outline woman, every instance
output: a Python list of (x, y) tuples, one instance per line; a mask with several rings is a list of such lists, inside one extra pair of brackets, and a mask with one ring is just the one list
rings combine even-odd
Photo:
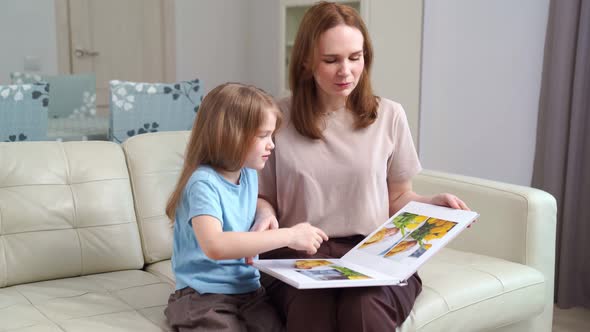
[[(373, 59), (372, 45), (366, 28), (357, 12), (347, 5), (320, 2), (310, 8), (303, 18), (294, 43), (290, 67), (290, 86), (293, 96), (279, 102), (286, 124), (276, 136), (275, 153), (260, 174), (258, 212), (253, 230), (292, 226), (301, 222), (307, 222), (323, 230), (331, 238), (319, 247), (317, 254), (311, 255), (287, 249), (279, 249), (264, 255), (264, 258), (340, 257), (407, 203), (417, 201), (463, 209), (469, 209), (461, 200), (451, 194), (441, 194), (430, 197), (420, 196), (412, 191), (411, 179), (421, 168), (412, 140), (404, 111), (400, 104), (373, 95), (369, 75)], [(417, 274), (407, 280), (407, 286), (395, 286), (309, 290), (298, 290), (269, 277), (263, 281), (274, 304), (284, 316), (288, 331), (392, 331), (406, 319), (421, 289), (421, 281)]]

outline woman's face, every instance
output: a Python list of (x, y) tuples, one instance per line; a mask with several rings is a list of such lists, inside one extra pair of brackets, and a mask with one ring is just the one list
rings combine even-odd
[(355, 88), (363, 72), (364, 66), (363, 47), (364, 39), (362, 33), (356, 28), (342, 24), (327, 30), (320, 37), (318, 43), (317, 55), (314, 72), (314, 78), (318, 88), (318, 95), (326, 102), (336, 102), (344, 100)]

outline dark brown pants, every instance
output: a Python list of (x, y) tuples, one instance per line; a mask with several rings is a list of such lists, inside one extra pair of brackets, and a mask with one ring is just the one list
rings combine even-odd
[(266, 332), (271, 331), (284, 331), (283, 325), (275, 309), (267, 302), (268, 298), (263, 287), (254, 292), (234, 295), (216, 294), (200, 294), (188, 286), (170, 295), (165, 314), (170, 325), (179, 332), (192, 331), (225, 331), (229, 332), (254, 331)]
[[(326, 332), (333, 331), (343, 332), (350, 331), (358, 332), (365, 331), (392, 331), (407, 318), (422, 287), (421, 280), (416, 273), (408, 280), (406, 286), (357, 287), (353, 288), (299, 290), (263, 273), (261, 280), (267, 291), (273, 303), (286, 320), (287, 331), (303, 331), (307, 332), (318, 331)], [(265, 259), (292, 258), (340, 258), (365, 237), (359, 236), (343, 238), (335, 238), (323, 243), (317, 254), (312, 256), (286, 248), (281, 248), (261, 256)]]

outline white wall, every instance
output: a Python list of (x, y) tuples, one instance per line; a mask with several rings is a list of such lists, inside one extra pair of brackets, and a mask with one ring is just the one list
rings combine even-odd
[[(420, 156), (425, 168), (435, 169), (528, 185), (531, 178), (544, 41), (549, 0), (425, 0), (424, 13), (420, 110)], [(176, 29), (177, 79), (203, 78), (206, 91), (226, 81), (239, 81), (255, 84), (278, 96), (279, 46), (278, 42), (279, 2), (263, 0), (175, 0)], [(376, 50), (376, 61), (373, 74), (377, 93), (404, 103), (415, 137), (418, 118), (415, 99), (420, 95), (416, 87), (414, 58), (418, 57), (420, 47), (415, 43), (420, 30), (419, 4), (400, 1), (371, 0), (369, 26)], [(9, 82), (9, 72), (24, 69), (24, 55), (39, 56), (42, 73), (57, 73), (54, 1), (18, 0), (0, 0), (0, 84)]]
[(175, 0), (176, 27), (176, 80), (185, 80), (197, 78), (202, 78), (206, 93), (214, 87), (228, 81), (246, 82), (248, 78), (247, 50), (248, 17), (247, 12), (248, 2), (239, 0)]
[(279, 24), (280, 20), (280, 7), (279, 1), (257, 0), (248, 0), (248, 12), (247, 14), (249, 19), (247, 37), (247, 79), (245, 82), (256, 85), (274, 96), (280, 96), (279, 71), (282, 64), (280, 61), (279, 51), (281, 46), (279, 42), (280, 34)]
[(57, 74), (56, 30), (54, 1), (22, 0), (0, 0), (0, 46), (0, 84), (6, 84), (10, 82), (9, 74), (13, 71), (24, 71), (24, 56), (33, 56), (38, 57), (41, 72), (52, 74)]
[(545, 34), (549, 0), (446, 0), (425, 0), (423, 52), (420, 141), (420, 157), (425, 168), (458, 173), (525, 185), (530, 185), (534, 155), (538, 106)]
[(396, 101), (402, 104), (405, 110), (416, 148), (418, 139), (420, 96), (420, 77), (422, 25), (422, 1), (413, 1), (371, 0), (369, 4), (369, 16), (367, 22), (374, 48), (374, 63), (371, 75), (374, 89), (376, 94)]

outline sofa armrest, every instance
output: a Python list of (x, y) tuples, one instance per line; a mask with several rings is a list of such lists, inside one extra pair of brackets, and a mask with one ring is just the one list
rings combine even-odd
[(477, 178), (425, 170), (414, 178), (414, 189), (418, 194), (429, 195), (444, 192), (453, 193), (466, 202), (470, 208), (480, 213), (480, 217), (476, 223), (457, 237), (449, 246), (456, 249), (500, 258), (530, 266), (543, 273), (548, 287), (546, 295), (549, 304), (553, 302), (556, 229), (556, 201), (553, 196), (544, 191), (528, 187)]

